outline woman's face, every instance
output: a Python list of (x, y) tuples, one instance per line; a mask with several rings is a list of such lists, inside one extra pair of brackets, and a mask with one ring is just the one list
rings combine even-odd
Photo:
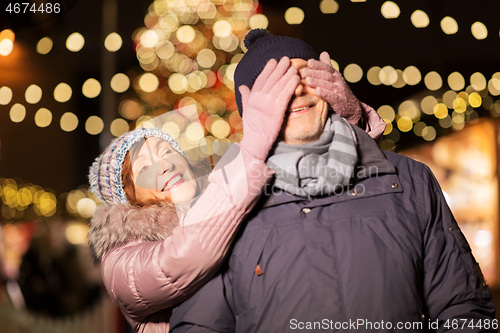
[(195, 179), (192, 173), (189, 162), (166, 141), (155, 137), (145, 139), (134, 146), (130, 151), (131, 163), (136, 197), (141, 200), (156, 200), (161, 201), (166, 200), (175, 203), (180, 203), (190, 200), (196, 196), (198, 187)]

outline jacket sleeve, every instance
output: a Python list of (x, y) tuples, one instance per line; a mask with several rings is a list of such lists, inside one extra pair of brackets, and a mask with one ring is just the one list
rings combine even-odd
[(222, 263), (237, 229), (240, 223), (258, 200), (264, 185), (273, 173), (262, 161), (254, 157), (243, 148), (239, 149), (239, 145), (232, 145), (228, 151), (229, 161), (221, 159), (222, 165), (209, 176), (210, 184), (187, 214), (182, 227), (175, 228), (171, 236), (163, 241), (155, 242), (132, 242), (111, 250), (104, 256), (101, 269), (105, 286), (112, 299), (127, 317), (133, 321), (141, 321), (147, 316), (160, 310), (174, 306), (190, 297), (214, 275)]
[(449, 331), (460, 332), (496, 332), (495, 309), (490, 291), (486, 282), (466, 240), (452, 214), (447, 204), (439, 184), (428, 167), (421, 165), (423, 169), (421, 182), (420, 197), (423, 202), (423, 219), (425, 223), (424, 242), (424, 284), (423, 288), (429, 319), (433, 323), (438, 323), (437, 332)]

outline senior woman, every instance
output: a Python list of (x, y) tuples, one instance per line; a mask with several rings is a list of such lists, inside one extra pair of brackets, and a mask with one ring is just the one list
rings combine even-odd
[[(157, 129), (140, 128), (125, 134), (114, 140), (92, 165), (89, 177), (91, 190), (105, 204), (97, 209), (92, 219), (89, 234), (90, 247), (96, 264), (100, 263), (104, 284), (111, 298), (137, 332), (168, 332), (171, 308), (190, 297), (213, 276), (223, 262), (240, 223), (258, 200), (265, 184), (273, 172), (265, 165), (265, 160), (279, 133), (288, 103), (300, 80), (297, 70), (286, 57), (278, 62), (271, 59), (258, 77), (251, 91), (246, 86), (240, 89), (245, 110), (250, 110), (243, 115), (244, 136), (239, 145), (230, 148), (239, 149), (245, 168), (227, 168), (231, 188), (242, 188), (243, 196), (235, 204), (223, 176), (218, 178), (213, 172), (209, 177), (210, 184), (200, 196), (200, 186), (193, 175), (192, 169), (178, 145), (171, 137)], [(192, 206), (179, 220), (175, 207)]]

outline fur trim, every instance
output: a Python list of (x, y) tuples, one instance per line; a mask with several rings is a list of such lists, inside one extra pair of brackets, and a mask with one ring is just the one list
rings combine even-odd
[(94, 264), (97, 265), (101, 262), (103, 255), (108, 251), (117, 246), (125, 244), (131, 241), (139, 240), (146, 241), (156, 241), (163, 240), (171, 235), (174, 228), (179, 224), (176, 210), (173, 204), (169, 203), (144, 207), (140, 207), (132, 206), (128, 204), (121, 203), (107, 206), (102, 206), (97, 209), (91, 220), (91, 227), (88, 234), (90, 248)]

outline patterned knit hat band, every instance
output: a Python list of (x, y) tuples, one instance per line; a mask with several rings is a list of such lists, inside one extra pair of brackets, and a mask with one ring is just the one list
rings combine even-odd
[(247, 51), (238, 64), (234, 73), (235, 87), (235, 95), (240, 117), (243, 111), (241, 97), (238, 87), (244, 85), (251, 89), (256, 79), (270, 59), (275, 59), (278, 61), (285, 56), (289, 57), (290, 59), (297, 58), (308, 60), (312, 58), (318, 60), (318, 57), (314, 51), (308, 44), (301, 40), (295, 38), (284, 36), (275, 36), (265, 29), (252, 29), (246, 36), (244, 41)]
[(176, 141), (172, 139), (169, 135), (156, 128), (139, 128), (126, 133), (113, 141), (100, 156), (96, 158), (90, 169), (89, 176), (90, 190), (102, 201), (107, 205), (114, 203), (129, 203), (124, 190), (121, 176), (123, 164), (126, 154), (132, 147), (136, 143), (145, 138), (154, 137), (168, 141), (173, 148), (185, 157), (185, 153), (181, 149)]

